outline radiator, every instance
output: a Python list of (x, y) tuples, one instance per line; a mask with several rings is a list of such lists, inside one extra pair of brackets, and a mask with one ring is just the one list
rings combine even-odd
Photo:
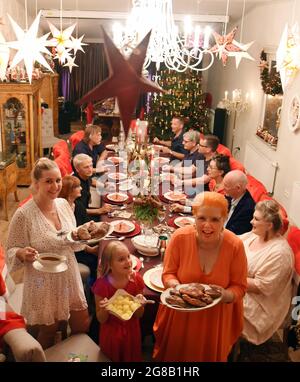
[(290, 219), (293, 223), (299, 227), (300, 227), (300, 181), (293, 182), (293, 186), (290, 201), (288, 215)]
[(251, 144), (247, 143), (246, 145), (244, 161), (244, 165), (248, 173), (256, 178), (264, 184), (266, 188), (269, 193), (273, 194), (276, 179), (276, 175), (278, 167), (278, 163), (273, 161), (268, 158)]

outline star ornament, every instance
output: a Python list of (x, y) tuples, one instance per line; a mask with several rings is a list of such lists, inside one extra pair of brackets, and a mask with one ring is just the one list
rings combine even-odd
[(34, 62), (37, 61), (43, 66), (53, 73), (53, 71), (41, 53), (51, 54), (50, 53), (45, 46), (47, 38), (49, 33), (45, 35), (40, 38), (37, 38), (39, 24), (41, 13), (40, 11), (31, 25), (28, 31), (24, 31), (8, 14), (8, 16), (18, 40), (12, 42), (8, 42), (7, 45), (18, 51), (15, 55), (11, 64), (11, 67), (17, 66), (19, 62), (23, 60), (30, 83), (31, 83)]
[(213, 53), (216, 53), (221, 61), (222, 59), (223, 66), (226, 66), (227, 61), (229, 57), (235, 57), (236, 61), (236, 67), (237, 69), (242, 58), (251, 59), (249, 60), (254, 60), (247, 51), (253, 43), (244, 44), (237, 42), (234, 38), (238, 28), (236, 26), (231, 32), (226, 35), (221, 35), (213, 31), (213, 35), (215, 39), (215, 45), (209, 50)]
[(75, 62), (75, 56), (73, 59), (70, 55), (68, 59), (67, 58), (67, 63), (62, 66), (67, 67), (69, 68), (69, 72), (72, 73), (73, 66), (74, 67), (79, 67), (77, 66), (79, 65), (75, 64), (74, 60)]
[(109, 77), (90, 91), (78, 102), (80, 105), (91, 102), (113, 97), (117, 98), (122, 121), (125, 132), (128, 132), (131, 120), (140, 94), (147, 92), (161, 92), (164, 90), (156, 84), (142, 77), (142, 69), (146, 54), (151, 32), (149, 32), (134, 50), (127, 61), (101, 26), (104, 39), (104, 47), (109, 69)]
[(291, 29), (286, 23), (278, 48), (276, 54), (276, 67), (280, 74), (283, 90), (288, 86), (300, 68), (300, 40), (298, 23), (295, 23)]
[(9, 59), (9, 49), (7, 45), (4, 37), (0, 31), (0, 79), (3, 81), (6, 77), (6, 70), (8, 65)]
[(73, 50), (74, 54), (75, 56), (78, 50), (79, 50), (85, 53), (82, 47), (83, 46), (88, 44), (82, 42), (84, 35), (83, 35), (79, 38), (73, 38), (75, 37), (71, 36), (72, 45), (71, 48)]

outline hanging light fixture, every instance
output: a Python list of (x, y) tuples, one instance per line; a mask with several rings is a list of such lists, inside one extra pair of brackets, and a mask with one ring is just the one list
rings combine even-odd
[[(180, 34), (174, 21), (172, 7), (172, 0), (133, 0), (133, 7), (127, 22), (126, 28), (123, 30), (120, 24), (115, 24), (113, 28), (113, 38), (116, 45), (125, 56), (129, 56), (142, 38), (151, 30), (151, 37), (144, 66), (145, 70), (154, 61), (158, 70), (162, 62), (170, 69), (182, 72), (188, 69), (199, 71), (203, 71), (209, 69), (213, 63), (214, 59), (214, 55), (209, 49), (209, 39), (211, 30), (208, 26), (202, 29), (197, 25), (193, 30), (190, 18), (186, 18), (184, 24), (184, 33)], [(206, 55), (207, 59), (203, 60)]]

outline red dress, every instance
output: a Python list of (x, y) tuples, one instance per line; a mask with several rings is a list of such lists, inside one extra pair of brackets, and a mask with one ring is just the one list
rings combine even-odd
[[(114, 362), (137, 362), (142, 361), (141, 354), (141, 335), (139, 319), (133, 316), (129, 321), (122, 321), (115, 316), (110, 314), (106, 322), (100, 325), (99, 339), (101, 351)], [(108, 299), (113, 296), (117, 289), (112, 286), (106, 277), (102, 278), (98, 278), (92, 288), (94, 294)], [(124, 289), (130, 294), (134, 296), (143, 292), (144, 284), (142, 277), (138, 274), (135, 274), (133, 281), (128, 281), (127, 285)]]

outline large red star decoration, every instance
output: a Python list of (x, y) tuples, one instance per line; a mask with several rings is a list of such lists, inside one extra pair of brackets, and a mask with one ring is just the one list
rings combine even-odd
[(146, 54), (151, 32), (150, 31), (134, 50), (128, 60), (124, 58), (102, 27), (101, 27), (103, 34), (105, 52), (109, 69), (109, 76), (106, 80), (99, 84), (90, 91), (81, 99), (77, 102), (81, 105), (85, 103), (96, 101), (112, 97), (117, 97), (121, 118), (125, 132), (128, 132), (131, 120), (140, 94), (147, 92), (161, 92), (164, 90), (154, 83), (142, 77), (141, 73)]

